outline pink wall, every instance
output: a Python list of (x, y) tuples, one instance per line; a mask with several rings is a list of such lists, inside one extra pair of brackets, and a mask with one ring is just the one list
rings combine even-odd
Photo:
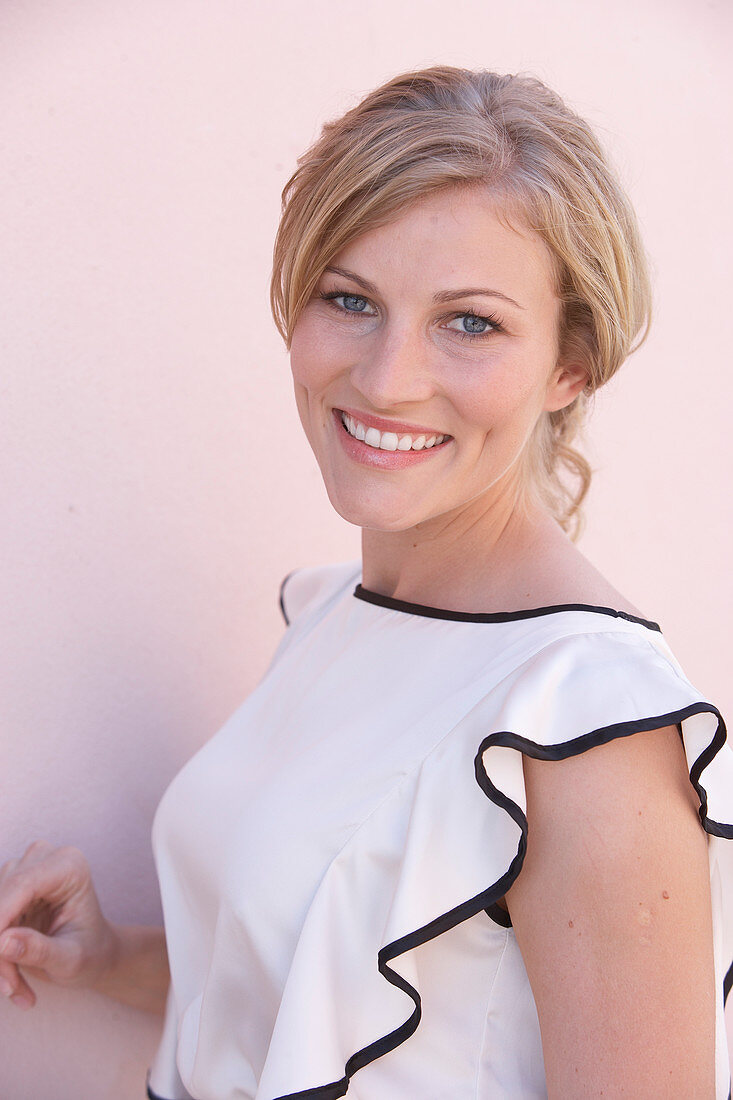
[[(36, 836), (81, 846), (93, 862), (104, 907), (117, 920), (157, 921), (159, 909), (148, 831), (158, 798), (177, 767), (214, 731), (261, 675), (282, 628), (276, 602), (279, 579), (295, 565), (358, 556), (359, 534), (331, 512), (294, 411), (286, 358), (267, 311), (267, 280), (281, 187), (317, 126), (381, 80), (404, 69), (438, 62), (534, 72), (551, 83), (598, 126), (619, 165), (640, 213), (655, 266), (657, 303), (653, 336), (596, 407), (591, 452), (598, 470), (583, 547), (628, 597), (661, 623), (691, 675), (722, 709), (733, 710), (725, 625), (731, 620), (730, 412), (733, 387), (729, 365), (731, 207), (730, 92), (731, 7), (720, 0), (620, 0), (593, 8), (584, 0), (490, 5), (480, 0), (421, 0), (417, 8), (387, 0), (341, 5), (325, 0), (218, 0), (6, 0), (0, 9), (2, 270), (3, 566), (2, 571), (4, 753), (0, 861), (18, 853)], [(130, 1100), (140, 1096), (157, 1022), (94, 996), (42, 989), (39, 1008), (26, 1015), (0, 1003), (0, 1095), (7, 1100)]]

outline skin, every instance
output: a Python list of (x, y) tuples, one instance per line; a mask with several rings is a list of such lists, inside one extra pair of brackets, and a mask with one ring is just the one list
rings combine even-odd
[[(291, 350), (294, 390), (302, 424), (318, 462), (331, 503), (343, 518), (362, 527), (363, 585), (401, 600), (463, 611), (502, 611), (572, 602), (599, 604), (640, 614), (587, 562), (538, 503), (526, 476), (525, 451), (539, 416), (570, 403), (587, 382), (582, 364), (558, 360), (559, 303), (545, 244), (521, 226), (506, 224), (487, 193), (456, 189), (423, 198), (396, 220), (353, 241), (332, 262), (351, 277), (327, 271), (294, 327)], [(564, 762), (523, 760), (527, 788), (528, 850), (523, 869), (505, 898), (537, 1004), (550, 1098), (643, 1097), (714, 1098), (714, 973), (706, 840), (676, 727), (670, 727), (612, 742)], [(356, 462), (344, 451), (331, 410), (345, 407), (450, 433), (453, 442), (422, 464), (399, 470), (374, 469)], [(467, 314), (496, 317), (502, 324), (477, 340), (462, 339)], [(515, 301), (475, 294), (435, 305), (438, 291), (488, 287)]]
[[(365, 587), (409, 601), (468, 611), (520, 609), (541, 602), (561, 602), (566, 591), (578, 598), (578, 587), (600, 591), (619, 609), (631, 609), (580, 554), (549, 515), (532, 502), (532, 488), (522, 476), (527, 443), (541, 414), (570, 404), (587, 382), (583, 364), (557, 361), (559, 310), (549, 255), (541, 239), (521, 228), (505, 225), (484, 191), (446, 191), (421, 200), (398, 220), (364, 235), (342, 251), (333, 264), (358, 276), (360, 281), (326, 272), (294, 328), (291, 350), (294, 390), (302, 425), (320, 466), (331, 504), (347, 520), (361, 527)], [(346, 407), (392, 419), (418, 423), (453, 436), (452, 442), (427, 462), (406, 471), (371, 470), (350, 460), (340, 447), (331, 409)], [(433, 295), (451, 288), (487, 288), (513, 300), (474, 294), (435, 306)], [(502, 328), (466, 339), (466, 312), (500, 320)], [(317, 295), (338, 292), (362, 296), (363, 311), (346, 310), (344, 298), (327, 302)], [(363, 290), (364, 280), (377, 288), (374, 295)]]
[(37, 996), (27, 977), (71, 988), (92, 988), (116, 1000), (153, 1013), (162, 1015), (170, 977), (163, 928), (152, 926), (123, 926), (107, 921), (101, 910), (86, 857), (74, 847), (55, 847), (41, 840), (34, 842), (19, 859), (6, 862), (0, 869), (0, 991), (18, 1009), (27, 1010), (37, 1004)]
[(537, 1006), (541, 1033), (549, 1098), (652, 1098), (656, 1100), (713, 1100), (716, 1094), (714, 1065), (715, 991), (707, 841), (696, 814), (696, 800), (686, 772), (681, 743), (675, 729), (668, 728), (619, 739), (562, 762), (525, 760), (529, 833), (525, 864), (506, 898)]
[[(557, 360), (559, 307), (545, 245), (520, 226), (505, 225), (488, 195), (475, 190), (445, 192), (420, 201), (397, 220), (354, 240), (333, 262), (353, 277), (325, 273), (317, 291), (363, 297), (328, 302), (315, 295), (296, 322), (291, 348), (294, 389), (302, 424), (319, 463), (330, 500), (343, 518), (362, 527), (364, 587), (409, 601), (465, 611), (510, 610), (569, 602), (600, 604), (639, 613), (589, 565), (536, 500), (524, 474), (526, 449), (539, 416), (570, 403), (587, 381), (582, 364)], [(714, 1096), (714, 973), (706, 842), (676, 729), (671, 727), (618, 740), (562, 762), (523, 760), (527, 788), (528, 850), (523, 868), (506, 898), (539, 1013), (550, 1100), (645, 1097), (708, 1100)], [(69, 985), (90, 986), (122, 1001), (161, 1012), (169, 977), (162, 929), (112, 926), (101, 914), (86, 860), (78, 851), (36, 845), (0, 870), (0, 983), (20, 1008), (36, 1002), (24, 973)], [(454, 437), (449, 445), (420, 465), (402, 470), (373, 469), (347, 458), (331, 410), (346, 406), (394, 420), (413, 421)], [(480, 339), (462, 339), (467, 313), (499, 319)], [(505, 297), (471, 295), (436, 305), (435, 293), (465, 287), (491, 288)], [(12, 941), (22, 944), (21, 958), (9, 952)]]

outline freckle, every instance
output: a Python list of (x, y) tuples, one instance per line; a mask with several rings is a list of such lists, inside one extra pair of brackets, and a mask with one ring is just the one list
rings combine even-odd
[(662, 897), (665, 899), (669, 899), (670, 896), (668, 891), (663, 889), (662, 893)]

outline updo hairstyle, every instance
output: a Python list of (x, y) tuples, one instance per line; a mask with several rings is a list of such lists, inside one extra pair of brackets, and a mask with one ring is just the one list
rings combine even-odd
[(542, 414), (526, 456), (536, 492), (571, 536), (579, 531), (581, 503), (590, 484), (591, 470), (586, 458), (571, 445), (582, 423), (588, 397), (609, 380), (646, 335), (650, 316), (650, 289), (646, 259), (635, 214), (588, 124), (543, 83), (533, 77), (438, 66), (402, 74), (373, 91), (339, 119), (326, 124), (317, 140), (297, 162), (297, 168), (282, 192), (282, 215), (274, 248), (271, 301), (275, 322), (289, 349), (295, 324), (327, 266), (342, 249), (359, 236), (396, 218), (420, 197), (447, 187), (482, 187), (498, 200), (501, 213), (510, 223), (535, 231), (548, 247), (554, 262), (557, 295), (562, 304), (559, 338), (559, 361), (582, 363), (589, 378), (584, 390), (566, 409)]

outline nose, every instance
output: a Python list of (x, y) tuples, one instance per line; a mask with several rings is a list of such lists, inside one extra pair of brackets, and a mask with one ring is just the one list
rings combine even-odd
[(420, 334), (412, 325), (391, 325), (374, 334), (352, 367), (350, 374), (351, 382), (361, 393), (374, 411), (385, 411), (401, 405), (418, 403), (426, 400), (434, 394), (435, 386), (429, 364), (429, 350)]

